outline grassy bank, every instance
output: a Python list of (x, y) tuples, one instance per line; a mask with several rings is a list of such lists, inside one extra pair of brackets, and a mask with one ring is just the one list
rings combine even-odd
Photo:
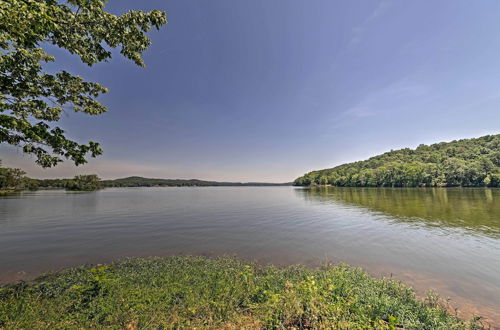
[(389, 279), (377, 280), (358, 269), (345, 266), (326, 266), (320, 269), (310, 269), (296, 266), (283, 269), (246, 263), (232, 258), (209, 259), (200, 257), (169, 257), (164, 258), (130, 259), (103, 266), (74, 268), (43, 276), (32, 282), (3, 287), (0, 292), (0, 328), (8, 329), (29, 328), (69, 328), (78, 327), (143, 328), (202, 327), (225, 328), (310, 328), (324, 327), (355, 328), (456, 329), (481, 328), (473, 322), (465, 322), (450, 315), (441, 307), (436, 297), (429, 297), (425, 302), (417, 300), (411, 288)]

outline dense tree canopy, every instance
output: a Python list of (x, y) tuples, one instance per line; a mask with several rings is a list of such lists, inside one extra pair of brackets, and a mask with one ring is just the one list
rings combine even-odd
[(88, 175), (78, 175), (71, 179), (70, 178), (64, 179), (28, 179), (32, 187), (31, 189), (64, 189), (74, 191), (92, 191), (97, 190), (103, 188), (103, 181), (100, 180), (98, 176), (94, 174)]
[(19, 169), (6, 168), (0, 167), (0, 190), (16, 190), (23, 189), (24, 187), (25, 172)]
[(473, 139), (464, 139), (447, 143), (443, 142), (431, 145), (421, 145), (414, 150), (408, 148), (388, 152), (370, 159), (342, 165), (333, 168), (310, 172), (294, 181), (294, 185), (330, 184), (337, 186), (361, 186), (394, 187), (441, 186), (481, 186), (500, 187), (500, 134), (485, 136)]
[(10, 168), (2, 167), (2, 163), (0, 159), (0, 192), (5, 191), (16, 191), (26, 189), (36, 189), (37, 185), (37, 181), (29, 178), (25, 176), (26, 173), (20, 169), (14, 168)]
[(94, 157), (102, 153), (98, 143), (92, 141), (87, 144), (80, 144), (67, 138), (61, 128), (54, 125), (61, 117), (62, 112), (67, 109), (92, 115), (99, 115), (107, 110), (96, 98), (101, 94), (107, 92), (106, 88), (96, 83), (86, 81), (63, 70), (54, 74), (45, 73), (43, 63), (54, 61), (54, 57), (48, 54), (43, 47), (52, 44), (80, 57), (83, 62), (90, 66), (111, 58), (111, 49), (119, 48), (121, 54), (141, 66), (145, 66), (141, 56), (151, 43), (145, 33), (154, 28), (158, 29), (166, 23), (166, 13), (155, 10), (145, 13), (141, 11), (130, 11), (118, 16), (105, 11), (106, 0), (0, 0), (0, 143), (5, 143), (19, 147), (25, 152), (36, 156), (36, 162), (43, 167), (53, 166), (62, 161), (62, 157), (69, 159), (78, 165), (86, 162), (87, 153)]
[(80, 175), (76, 176), (72, 179), (50, 179), (40, 180), (27, 177), (25, 172), (20, 169), (3, 167), (0, 159), (0, 193), (10, 192), (24, 190), (36, 190), (40, 188), (63, 188), (67, 190), (80, 191), (93, 191), (102, 188), (102, 182), (97, 175)]
[(101, 182), (98, 176), (93, 174), (91, 175), (77, 175), (72, 179), (67, 181), (65, 188), (68, 190), (77, 191), (93, 191), (97, 190), (101, 188)]

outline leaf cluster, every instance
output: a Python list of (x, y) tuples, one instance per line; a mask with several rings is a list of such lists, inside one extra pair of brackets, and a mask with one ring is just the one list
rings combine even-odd
[(22, 148), (23, 152), (35, 155), (37, 163), (44, 167), (51, 167), (62, 161), (62, 157), (69, 159), (77, 165), (85, 163), (87, 154), (94, 157), (103, 153), (98, 143), (92, 141), (87, 144), (80, 144), (66, 137), (64, 130), (54, 125), (67, 109), (91, 115), (98, 115), (107, 111), (106, 107), (97, 100), (100, 95), (107, 92), (106, 88), (94, 82), (88, 82), (63, 70), (54, 74), (45, 73), (44, 63), (52, 62), (56, 59), (47, 53), (43, 46), (52, 45), (66, 50), (71, 54), (77, 55), (83, 62), (90, 66), (111, 59), (113, 48), (119, 48), (120, 54), (129, 59), (139, 66), (145, 66), (141, 55), (150, 46), (151, 40), (145, 34), (153, 28), (158, 29), (167, 22), (165, 13), (155, 10), (146, 13), (141, 11), (130, 11), (121, 15), (115, 15), (105, 11), (106, 0), (0, 0), (0, 143), (5, 143)]

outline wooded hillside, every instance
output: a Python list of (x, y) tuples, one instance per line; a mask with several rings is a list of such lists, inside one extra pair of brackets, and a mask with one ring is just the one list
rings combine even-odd
[(500, 134), (448, 142), (443, 142), (430, 145), (421, 145), (414, 149), (407, 148), (388, 152), (371, 158), (367, 160), (344, 164), (333, 168), (315, 171), (308, 173), (294, 181), (294, 185), (301, 185), (328, 184), (336, 186), (371, 186), (376, 187), (461, 186), (467, 187), (476, 186), (500, 187)]

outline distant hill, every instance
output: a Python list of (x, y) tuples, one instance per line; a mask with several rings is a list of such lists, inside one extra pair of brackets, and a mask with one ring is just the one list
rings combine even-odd
[(146, 178), (135, 176), (112, 180), (104, 180), (101, 182), (104, 187), (153, 187), (157, 186), (161, 187), (170, 186), (177, 186), (175, 187), (184, 186), (281, 186), (292, 185), (292, 183), (269, 183), (251, 182), (247, 183), (235, 182), (226, 182), (206, 181), (194, 179), (166, 179)]
[(333, 168), (313, 171), (298, 178), (294, 181), (294, 185), (305, 186), (319, 184), (328, 184), (336, 186), (391, 187), (412, 187), (425, 186), (429, 187), (446, 186), (481, 187), (479, 186), (500, 187), (500, 134), (470, 139), (465, 139), (449, 142), (443, 142), (430, 145), (421, 145), (414, 149), (407, 148), (388, 152), (365, 160), (341, 165)]

